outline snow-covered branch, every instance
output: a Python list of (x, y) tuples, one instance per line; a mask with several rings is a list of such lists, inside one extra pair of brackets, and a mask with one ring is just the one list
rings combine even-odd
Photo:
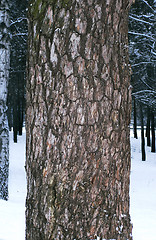
[(143, 64), (149, 64), (153, 61), (149, 61), (147, 62), (141, 62), (134, 64), (131, 65), (131, 67), (135, 67)]
[(136, 96), (134, 95), (147, 94), (151, 94), (149, 95), (154, 94), (155, 97), (156, 95), (155, 96), (156, 92), (155, 90), (143, 90), (136, 92), (132, 93), (132, 95)]
[(153, 91), (153, 87), (148, 84), (143, 78), (141, 78), (141, 82), (143, 82), (144, 86), (145, 84), (147, 88)]
[(151, 36), (150, 35), (141, 33), (129, 31), (128, 33), (134, 35), (136, 35), (144, 37), (149, 38), (153, 41), (156, 41), (154, 40), (156, 39)]
[(141, 22), (149, 25), (152, 26), (153, 24), (149, 22), (143, 20), (139, 18), (134, 17), (131, 15), (130, 14), (129, 18), (133, 19), (133, 20)]
[(156, 51), (155, 53), (152, 49), (151, 52), (155, 57), (156, 55)]
[(142, 0), (142, 2), (144, 2), (154, 13), (154, 10), (151, 6), (146, 0)]
[(23, 21), (27, 21), (27, 18), (23, 18), (21, 17), (19, 18), (15, 21), (11, 21), (11, 22), (10, 26), (14, 25)]
[(130, 54), (131, 66), (133, 70), (132, 80), (132, 84), (134, 89), (133, 96), (139, 100), (147, 105), (152, 107), (154, 110), (156, 107), (156, 98), (155, 75), (155, 68), (154, 68), (156, 61), (156, 56), (155, 45), (156, 41), (155, 34), (155, 14), (154, 10), (155, 8), (154, 1), (142, 0), (132, 7), (131, 13), (129, 17), (130, 21), (129, 27), (129, 48)]
[(148, 104), (146, 105), (153, 107), (151, 108), (155, 108), (156, 104), (156, 91), (152, 90), (154, 91), (150, 90), (143, 90), (136, 92), (132, 93), (132, 97), (133, 96), (137, 99), (141, 101), (145, 104)]
[(29, 34), (27, 33), (16, 33), (12, 35), (12, 37), (19, 36), (27, 36)]
[(154, 14), (152, 13), (144, 14), (138, 15), (137, 13), (137, 15), (133, 13), (129, 14), (133, 17), (141, 19), (145, 18), (146, 19), (151, 20), (149, 21), (153, 20)]

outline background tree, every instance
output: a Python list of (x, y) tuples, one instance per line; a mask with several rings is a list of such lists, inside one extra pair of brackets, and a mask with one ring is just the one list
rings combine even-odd
[(10, 69), (9, 79), (8, 94), (8, 114), (9, 126), (10, 130), (13, 126), (14, 138), (14, 142), (17, 142), (17, 134), (22, 135), (22, 130), (25, 114), (25, 89), (26, 67), (26, 63), (27, 41), (27, 7), (28, 1), (26, 0), (22, 1), (18, 0), (12, 0), (11, 5), (10, 24), (9, 29), (12, 36), (11, 41), (11, 46)]
[(127, 0), (112, 1), (92, 0), (55, 1), (31, 0), (29, 11), (29, 38), (27, 98), (27, 154), (26, 167), (28, 188), (26, 204), (26, 239), (32, 240), (45, 239), (94, 239), (97, 235), (102, 239), (132, 239), (129, 211), (129, 187), (130, 165), (130, 142), (129, 131), (131, 100), (130, 77), (128, 58), (128, 12), (131, 2)]
[(142, 102), (146, 104), (152, 108), (155, 108), (156, 104), (156, 86), (155, 77), (156, 71), (155, 73), (156, 53), (155, 22), (154, 6), (155, 2), (154, 0), (150, 0), (146, 1), (142, 0), (137, 0), (131, 9), (129, 29), (130, 49), (130, 54), (131, 64), (133, 72), (132, 79), (133, 91), (133, 95)]
[[(136, 122), (136, 112), (140, 113), (139, 112), (140, 104), (141, 102), (144, 115), (144, 120), (143, 125), (145, 126), (147, 121), (147, 140), (148, 146), (150, 143), (150, 129), (152, 118), (153, 113), (155, 116), (156, 104), (156, 83), (155, 79), (156, 73), (156, 39), (155, 22), (155, 18), (156, 0), (146, 0), (148, 1), (142, 0), (136, 0), (135, 4), (131, 7), (129, 26), (129, 41), (130, 57), (133, 75), (132, 73), (132, 81), (131, 81), (133, 88), (133, 94), (134, 103), (136, 107), (134, 105), (134, 126)], [(141, 124), (142, 118), (139, 113), (138, 119), (139, 124)], [(152, 143), (155, 139), (153, 136), (153, 130), (152, 132)], [(135, 132), (135, 138), (136, 136), (136, 130)], [(136, 102), (139, 101), (139, 104)]]
[(7, 118), (7, 109), (6, 105), (7, 97), (7, 89), (9, 73), (10, 59), (10, 50), (8, 29), (9, 23), (9, 5), (8, 1), (4, 0), (1, 0), (0, 3), (0, 198), (7, 200), (8, 198), (8, 178), (9, 156), (9, 132)]

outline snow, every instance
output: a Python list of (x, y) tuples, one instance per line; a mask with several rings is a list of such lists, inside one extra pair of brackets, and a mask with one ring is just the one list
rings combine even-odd
[[(156, 240), (156, 229), (155, 227), (156, 219), (156, 154), (150, 152), (150, 148), (146, 146), (147, 159), (145, 162), (141, 162), (140, 135), (138, 140), (133, 138), (132, 132), (131, 134), (132, 164), (131, 170), (130, 199), (130, 209), (131, 217), (133, 225), (133, 240)], [(18, 144), (13, 143), (12, 137), (12, 133), (10, 133), (10, 158), (9, 181), (9, 201), (0, 200), (0, 240), (25, 240), (25, 209), (26, 187), (26, 179), (24, 166), (25, 164), (25, 131), (22, 137), (18, 137)]]
[(10, 155), (9, 178), (9, 199), (8, 201), (0, 200), (0, 240), (24, 240), (25, 238), (25, 208), (26, 188), (26, 178), (24, 166), (25, 162), (25, 132), (22, 137), (18, 137), (18, 143), (13, 143), (13, 137), (11, 132), (10, 135)]
[(156, 153), (150, 153), (150, 147), (146, 147), (146, 162), (141, 161), (141, 152), (140, 135), (138, 140), (131, 137), (131, 147), (132, 151), (131, 152), (132, 160), (131, 171), (130, 200), (131, 206), (130, 210), (131, 218), (133, 225), (133, 232), (134, 240), (156, 240), (156, 183)]

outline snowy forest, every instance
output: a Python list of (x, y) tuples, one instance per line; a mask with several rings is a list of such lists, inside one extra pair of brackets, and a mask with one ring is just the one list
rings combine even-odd
[[(132, 120), (134, 127), (134, 135), (137, 139), (137, 123), (142, 129), (142, 160), (146, 159), (145, 153), (144, 140), (144, 127), (146, 126), (147, 145), (151, 147), (151, 151), (155, 153), (155, 121), (156, 99), (156, 62), (156, 35), (155, 5), (155, 1), (136, 1), (135, 5), (133, 5), (129, 18), (129, 48), (130, 60), (132, 69), (132, 73), (131, 82), (133, 89), (132, 95), (133, 99), (133, 105)], [(151, 134), (149, 133), (151, 129)]]
[[(28, 26), (28, 14), (31, 3), (27, 0), (22, 1), (18, 0), (0, 0), (0, 199), (8, 201), (9, 197), (8, 189), (9, 167), (9, 132), (12, 132), (13, 142), (18, 145), (18, 139), (23, 133), (26, 123), (26, 84), (28, 75), (31, 75), (28, 69), (28, 52), (31, 32)], [(133, 137), (137, 139), (141, 130), (141, 151), (142, 161), (148, 161), (146, 154), (146, 143), (152, 153), (156, 152), (155, 140), (156, 112), (156, 0), (135, 0), (131, 7), (129, 14), (128, 34), (129, 56), (129, 66), (131, 77), (131, 85), (128, 87), (132, 90), (131, 115), (131, 120), (129, 126), (133, 131)], [(43, 166), (43, 176), (46, 177), (47, 171)], [(73, 41), (77, 47), (78, 36)], [(27, 235), (27, 239), (32, 240), (31, 235)], [(53, 51), (54, 61), (57, 57)], [(82, 120), (80, 118), (80, 125), (83, 125)], [(92, 181), (96, 181), (96, 174)], [(51, 184), (54, 192), (54, 183)], [(65, 1), (65, 6), (70, 1)], [(70, 54), (75, 57), (76, 53)], [(94, 105), (91, 107), (94, 112)], [(95, 118), (98, 119), (98, 113)], [(29, 172), (27, 165), (27, 171), (29, 175)], [(94, 119), (90, 120), (94, 123)], [(100, 93), (100, 88), (97, 87)], [(75, 188), (78, 186), (75, 183)], [(48, 13), (51, 14), (50, 9)], [(75, 97), (72, 96), (70, 100)], [(92, 139), (94, 146), (94, 139)], [(31, 144), (27, 142), (27, 145)]]
[(0, 125), (0, 198), (7, 200), (8, 196), (8, 180), (9, 152), (9, 132), (13, 127), (14, 137), (14, 142), (17, 142), (17, 134), (22, 135), (22, 127), (24, 126), (25, 106), (25, 92), (26, 70), (26, 63), (27, 41), (27, 36), (28, 32), (27, 27), (27, 1), (7, 1), (5, 0), (0, 2), (0, 49), (1, 53), (0, 64), (1, 67), (0, 72)]

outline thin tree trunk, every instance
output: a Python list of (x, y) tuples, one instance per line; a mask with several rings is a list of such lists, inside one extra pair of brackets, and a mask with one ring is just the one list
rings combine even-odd
[(17, 143), (17, 139), (18, 129), (18, 120), (17, 107), (18, 107), (17, 104), (16, 97), (14, 101), (13, 117), (13, 137), (14, 143)]
[(20, 87), (21, 83), (20, 85), (21, 78), (21, 74), (18, 74), (18, 93), (17, 97), (18, 111), (17, 116), (18, 114), (17, 118), (18, 116), (18, 134), (21, 135), (22, 135), (22, 123), (23, 125), (22, 120), (22, 109), (23, 111), (22, 106), (22, 101), (21, 94), (22, 96), (21, 91), (21, 85)]
[(22, 103), (20, 100), (19, 109), (19, 128), (18, 133), (19, 131), (19, 136), (23, 135), (22, 134), (23, 120), (22, 122), (23, 115), (22, 117), (23, 113), (22, 111), (23, 111), (22, 107)]
[(146, 160), (145, 145), (144, 129), (144, 122), (143, 117), (142, 104), (140, 104), (140, 112), (141, 126), (141, 145), (142, 157), (142, 161), (145, 161)]
[(13, 126), (12, 112), (12, 110), (9, 104), (7, 111), (7, 115), (8, 121), (9, 131), (11, 131)]
[(146, 132), (147, 142), (147, 146), (150, 146), (150, 109), (148, 106), (147, 113), (147, 119)]
[(0, 198), (6, 200), (8, 199), (8, 183), (9, 165), (9, 131), (7, 121), (7, 115), (6, 113), (7, 109), (4, 101), (0, 101)]
[(155, 112), (151, 111), (151, 129), (152, 141), (151, 148), (151, 152), (155, 152), (156, 151), (155, 144), (155, 124), (154, 117), (154, 113)]
[[(10, 52), (9, 43), (5, 37), (4, 38), (4, 34), (5, 32), (7, 37), (7, 29), (9, 20), (8, 11), (8, 6), (7, 1), (2, 0), (0, 3), (0, 39), (1, 43), (0, 50), (0, 198), (6, 200), (8, 199), (8, 182), (9, 160), (9, 130), (7, 118), (7, 90), (9, 71), (8, 73), (9, 66)], [(4, 26), (3, 28), (1, 27)]]
[(133, 101), (134, 105), (134, 122), (133, 126), (134, 132), (134, 138), (138, 139), (136, 138), (138, 138), (137, 133), (137, 119), (136, 106), (136, 101), (134, 97)]
[(130, 74), (128, 60), (128, 9), (129, 1), (125, 0), (100, 1), (96, 0), (50, 1), (45, 1), (32, 1), (29, 10), (29, 50), (27, 96), (27, 156), (26, 165), (28, 188), (26, 204), (26, 240), (33, 240), (41, 239), (46, 240), (58, 239), (62, 240), (85, 239), (94, 239), (98, 236), (102, 239), (132, 240), (129, 210), (130, 148), (130, 128), (129, 130), (131, 106)]

